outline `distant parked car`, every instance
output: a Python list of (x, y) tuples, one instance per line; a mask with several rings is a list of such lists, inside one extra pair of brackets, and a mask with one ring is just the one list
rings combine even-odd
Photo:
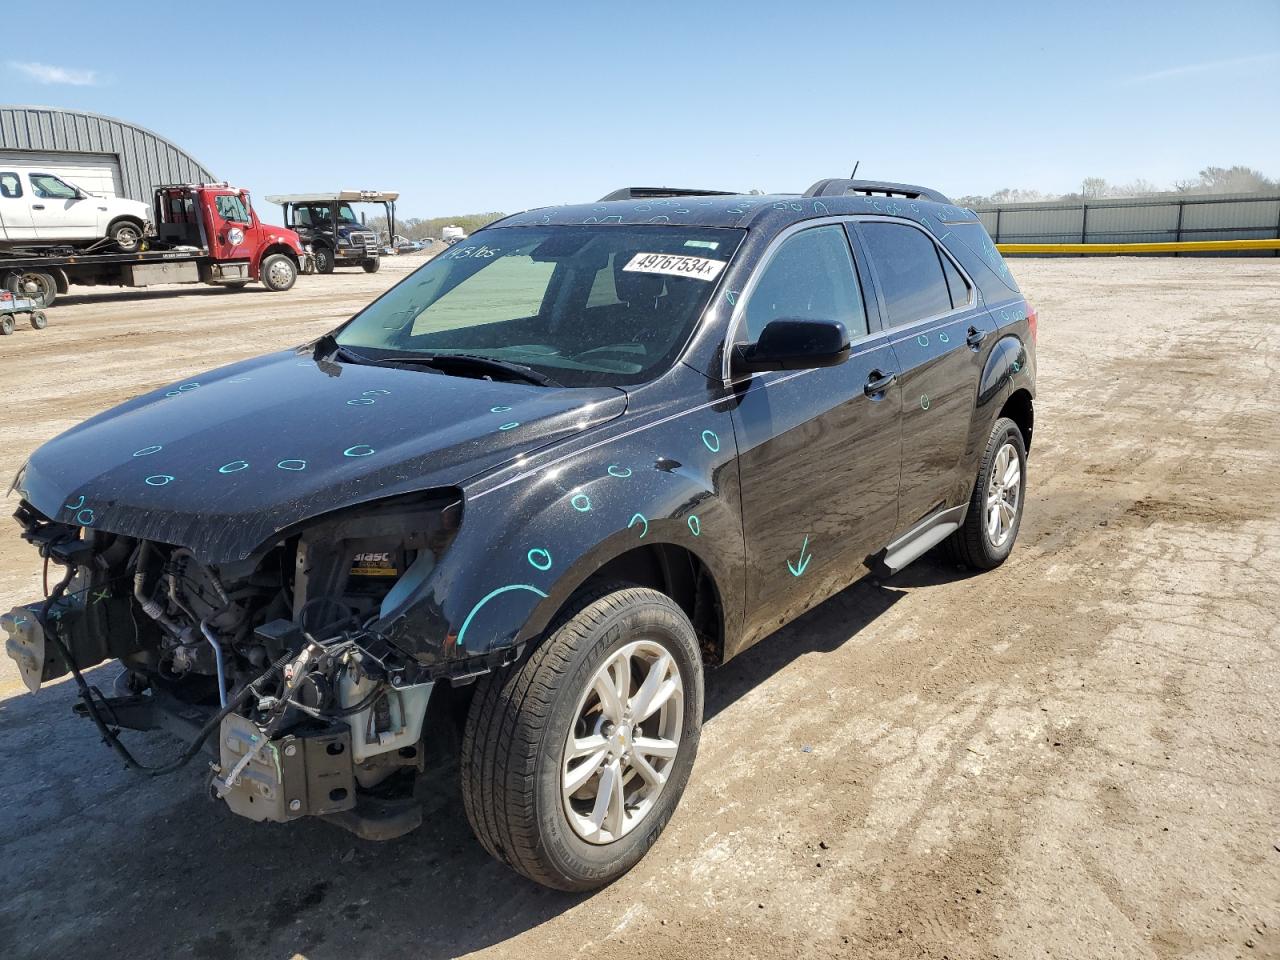
[(466, 239), (466, 233), (463, 228), (455, 226), (447, 226), (442, 229), (442, 235), (441, 239), (446, 243), (451, 245), (462, 240)]

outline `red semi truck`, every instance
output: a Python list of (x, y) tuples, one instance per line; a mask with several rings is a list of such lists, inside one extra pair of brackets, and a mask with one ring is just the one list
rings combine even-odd
[(257, 280), (273, 292), (292, 288), (298, 274), (314, 272), (314, 264), (310, 250), (292, 229), (262, 223), (254, 211), (247, 191), (222, 183), (161, 186), (155, 190), (153, 207), (154, 238), (149, 238), (140, 252), (122, 253), (107, 239), (98, 247), (80, 250), (65, 246), (35, 246), (0, 251), (0, 286), (45, 308), (73, 284), (139, 287), (167, 283), (203, 283), (238, 288)]

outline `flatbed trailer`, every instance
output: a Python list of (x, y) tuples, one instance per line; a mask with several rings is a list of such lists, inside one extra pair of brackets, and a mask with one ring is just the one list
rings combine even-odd
[(159, 284), (200, 283), (240, 288), (258, 279), (270, 290), (288, 290), (299, 274), (315, 270), (311, 255), (294, 231), (261, 223), (253, 211), (247, 192), (223, 184), (193, 185), (160, 186), (155, 193), (157, 236), (147, 241), (147, 249), (130, 253), (101, 248), (82, 250), (67, 246), (0, 250), (0, 286), (45, 308), (72, 285), (142, 287)]

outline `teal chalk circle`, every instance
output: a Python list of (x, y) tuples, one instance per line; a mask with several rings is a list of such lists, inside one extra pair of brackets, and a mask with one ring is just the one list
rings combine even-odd
[(65, 504), (64, 507), (70, 510), (77, 510), (85, 506), (86, 500), (86, 496), (81, 495), (76, 503), (72, 504)]
[(278, 469), (289, 471), (301, 471), (306, 469), (307, 465), (307, 461), (302, 459), (286, 459), (279, 461), (276, 465)]
[(628, 529), (635, 526), (638, 521), (642, 526), (641, 532), (639, 536), (642, 540), (647, 533), (648, 527), (648, 521), (641, 513), (635, 513), (632, 517), (628, 524)]
[(584, 494), (579, 493), (573, 496), (570, 502), (572, 507), (579, 512), (587, 512), (591, 510), (592, 506), (590, 499)]
[(490, 408), (490, 412), (495, 413), (503, 413), (508, 412), (513, 408), (506, 405), (498, 405)]
[(95, 519), (95, 515), (92, 508), (85, 508), (78, 511), (75, 515), (76, 522), (82, 526), (88, 526), (92, 525)]
[(353, 399), (346, 401), (347, 405), (369, 405), (375, 403), (374, 398), (362, 397), (361, 398)]
[(547, 594), (536, 587), (526, 584), (509, 584), (492, 591), (475, 604), (463, 622), (457, 636), (456, 645), (462, 648), (465, 644), (465, 634), (470, 624), (477, 613), (487, 602), (504, 593), (519, 590), (529, 591), (543, 598), (547, 598)]
[(1016, 373), (1020, 371), (1022, 365), (1017, 361), (1013, 361), (1011, 365), (1012, 372)]
[(222, 474), (228, 474), (241, 471), (249, 468), (250, 464), (244, 460), (234, 460), (218, 468), (218, 472)]
[(702, 441), (709, 451), (714, 453), (720, 451), (720, 440), (717, 434), (712, 430), (708, 429), (701, 432), (701, 437)]
[(614, 465), (610, 465), (607, 469), (608, 474), (616, 478), (629, 478), (632, 474), (632, 470), (629, 468), (625, 468)]
[(164, 396), (176, 396), (194, 389), (201, 385), (197, 382), (191, 382), (178, 386), (175, 390), (167, 392)]
[(384, 389), (372, 389), (368, 390), (362, 391), (362, 396), (390, 395), (391, 391)]
[(133, 452), (132, 456), (136, 458), (150, 455), (159, 452), (163, 449), (163, 445), (151, 445)]
[(941, 343), (949, 343), (950, 338), (948, 334), (944, 332), (938, 333), (938, 338)]
[(928, 395), (926, 394), (920, 396), (920, 406), (922, 410), (928, 410), (931, 405), (931, 401)]
[(918, 345), (927, 347), (930, 341), (927, 335), (920, 335), (916, 337)]
[(145, 478), (145, 484), (152, 486), (164, 486), (174, 481), (175, 477), (171, 475), (153, 475)]
[(507, 431), (515, 428), (519, 426), (520, 422), (516, 421), (512, 421), (499, 426), (499, 431)]
[(527, 555), (527, 559), (531, 566), (540, 571), (546, 571), (550, 569), (552, 565), (552, 558), (550, 552), (542, 548), (533, 548), (528, 551)]
[(695, 515), (691, 515), (687, 521), (688, 526), (691, 532), (695, 537), (700, 536), (700, 519)]
[(357, 458), (371, 455), (376, 452), (374, 448), (366, 444), (359, 444), (347, 448), (343, 451), (343, 455), (347, 457)]

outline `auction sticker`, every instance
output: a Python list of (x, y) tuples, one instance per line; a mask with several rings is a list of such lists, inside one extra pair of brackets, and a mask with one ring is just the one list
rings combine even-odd
[(694, 278), (706, 281), (714, 280), (726, 266), (726, 262), (709, 258), (686, 255), (641, 252), (637, 254), (623, 267), (623, 271), (651, 273)]

